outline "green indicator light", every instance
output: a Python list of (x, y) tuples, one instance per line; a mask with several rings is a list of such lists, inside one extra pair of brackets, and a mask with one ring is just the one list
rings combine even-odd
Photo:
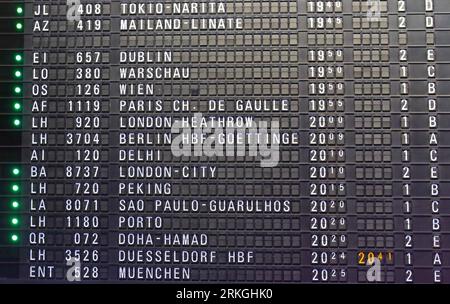
[(10, 236), (12, 242), (16, 242), (20, 239), (19, 238), (17, 234), (12, 234), (11, 237)]
[(12, 186), (12, 190), (13, 192), (17, 192), (21, 189), (20, 188), (17, 184), (13, 184)]
[(14, 201), (11, 203), (12, 207), (12, 208), (17, 209), (19, 207), (19, 203), (16, 201)]
[(17, 22), (16, 25), (16, 29), (18, 30), (22, 30), (23, 28), (23, 24), (21, 22)]
[(21, 54), (16, 54), (14, 57), (14, 58), (16, 62), (20, 62), (24, 59), (23, 58)]
[(14, 93), (16, 94), (20, 94), (22, 91), (21, 87), (17, 86), (15, 87), (14, 88)]
[(19, 127), (21, 125), (21, 121), (19, 119), (15, 119), (13, 120), (13, 124), (15, 127)]
[(21, 78), (22, 76), (22, 72), (20, 70), (16, 70), (15, 72), (14, 70), (14, 77), (17, 78)]
[(19, 102), (15, 102), (13, 105), (14, 110), (18, 111), (22, 110), (20, 109), (22, 108), (20, 103)]
[(17, 168), (13, 168), (12, 170), (12, 174), (16, 176), (20, 174), (20, 170)]
[(15, 217), (11, 219), (11, 224), (15, 226), (19, 224), (19, 222), (18, 218), (15, 218)]
[(23, 13), (23, 8), (20, 6), (19, 5), (16, 9), (16, 13), (20, 15), (24, 14)]

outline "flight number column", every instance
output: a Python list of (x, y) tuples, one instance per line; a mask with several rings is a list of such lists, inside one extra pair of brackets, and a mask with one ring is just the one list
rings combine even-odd
[(107, 82), (109, 75), (107, 64), (109, 59), (108, 52), (102, 50), (109, 47), (109, 38), (104, 33), (108, 31), (109, 25), (108, 15), (109, 4), (92, 2), (70, 6), (64, 1), (52, 3), (36, 1), (30, 5), (34, 15), (29, 25), (33, 35), (28, 42), (26, 57), (32, 65), (27, 73), (33, 81), (30, 87), (31, 99), (23, 108), (30, 115), (27, 123), (32, 132), (25, 136), (25, 142), (30, 142), (30, 184), (27, 190), (30, 194), (29, 209), (29, 250), (27, 254), (29, 265), (24, 267), (25, 276), (31, 279), (77, 281), (107, 279), (107, 267), (101, 267), (102, 262), (107, 262), (107, 248), (99, 249), (108, 244), (107, 234), (101, 231), (108, 228), (107, 199), (108, 187), (108, 166), (103, 163), (108, 161), (108, 150), (104, 148), (108, 143), (108, 103), (106, 97), (109, 93)]
[(70, 68), (67, 68), (67, 85), (68, 92), (65, 104), (66, 130), (65, 134), (66, 160), (72, 161), (65, 164), (64, 172), (66, 195), (64, 204), (65, 240), (66, 279), (69, 281), (108, 280), (108, 253), (109, 205), (108, 196), (111, 192), (108, 181), (110, 176), (109, 130), (110, 124), (109, 117), (110, 105), (109, 101), (110, 89), (110, 50), (111, 42), (109, 36), (111, 28), (110, 16), (111, 6), (109, 2), (88, 1), (87, 3), (68, 8), (68, 10), (75, 9), (74, 20), (68, 17), (67, 26), (69, 31), (73, 31), (75, 40), (74, 49), (67, 49), (66, 54)]

